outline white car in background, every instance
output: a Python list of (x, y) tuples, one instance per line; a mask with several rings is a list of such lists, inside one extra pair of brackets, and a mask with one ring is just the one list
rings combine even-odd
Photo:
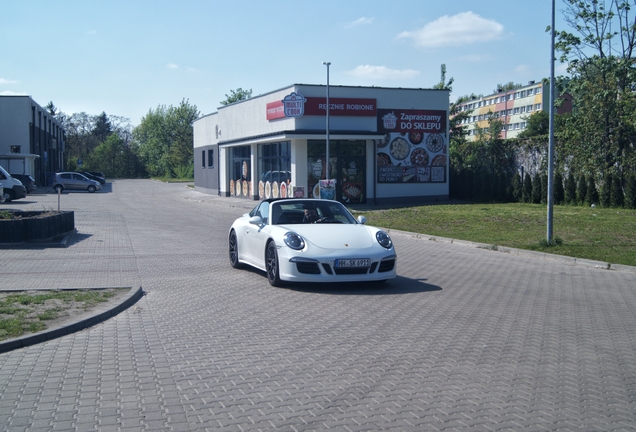
[(269, 199), (261, 202), (249, 213), (243, 215), (234, 222), (228, 232), (230, 266), (237, 268), (246, 264), (266, 272), (269, 283), (273, 286), (280, 286), (287, 282), (383, 282), (396, 276), (396, 264), (397, 256), (391, 238), (385, 231), (365, 224), (366, 220), (362, 215), (355, 219), (345, 206), (337, 201), (317, 199)]

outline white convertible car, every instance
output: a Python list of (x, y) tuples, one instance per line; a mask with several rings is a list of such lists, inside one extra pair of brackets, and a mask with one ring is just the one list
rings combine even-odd
[(232, 225), (229, 232), (229, 256), (232, 267), (237, 268), (246, 264), (266, 272), (269, 283), (273, 286), (280, 286), (285, 282), (336, 282), (369, 281), (383, 282), (396, 276), (396, 253), (390, 236), (380, 229), (365, 225), (366, 219), (362, 215), (355, 219), (343, 204), (337, 201), (314, 199), (276, 199), (262, 201), (250, 212), (237, 219)]

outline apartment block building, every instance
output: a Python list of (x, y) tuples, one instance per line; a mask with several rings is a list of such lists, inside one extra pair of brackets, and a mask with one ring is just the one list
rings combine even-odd
[[(548, 83), (530, 81), (526, 86), (496, 93), (470, 100), (460, 104), (462, 111), (472, 111), (470, 117), (464, 120), (464, 124), (468, 130), (468, 139), (475, 140), (478, 128), (487, 128), (490, 118), (501, 119), (504, 125), (501, 134), (504, 139), (517, 137), (527, 126), (528, 118), (535, 112), (549, 110), (550, 88)], [(557, 110), (560, 113), (571, 109), (570, 104), (565, 104)]]

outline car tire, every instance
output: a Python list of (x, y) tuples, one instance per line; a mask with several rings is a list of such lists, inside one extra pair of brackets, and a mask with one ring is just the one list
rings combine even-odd
[(94, 193), (96, 191), (96, 187), (93, 185), (89, 185), (87, 189), (89, 193)]
[(57, 193), (59, 193), (63, 192), (64, 189), (62, 185), (56, 185), (55, 184), (54, 189)]
[(242, 267), (241, 262), (240, 264), (239, 257), (238, 240), (235, 231), (231, 231), (229, 238), (229, 254), (230, 264), (233, 268), (237, 269)]
[(283, 285), (280, 277), (278, 255), (276, 246), (273, 240), (267, 243), (265, 254), (266, 266), (266, 271), (269, 284), (274, 287), (280, 287)]
[(11, 190), (5, 189), (4, 190), (4, 201), (7, 202), (11, 202), (13, 199), (13, 193)]

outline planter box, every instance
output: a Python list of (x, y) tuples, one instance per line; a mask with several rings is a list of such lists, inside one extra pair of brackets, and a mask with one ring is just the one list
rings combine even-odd
[(73, 211), (52, 212), (34, 211), (17, 211), (13, 213), (20, 218), (14, 219), (6, 219), (0, 220), (0, 243), (44, 242), (49, 241), (67, 234), (75, 229)]

